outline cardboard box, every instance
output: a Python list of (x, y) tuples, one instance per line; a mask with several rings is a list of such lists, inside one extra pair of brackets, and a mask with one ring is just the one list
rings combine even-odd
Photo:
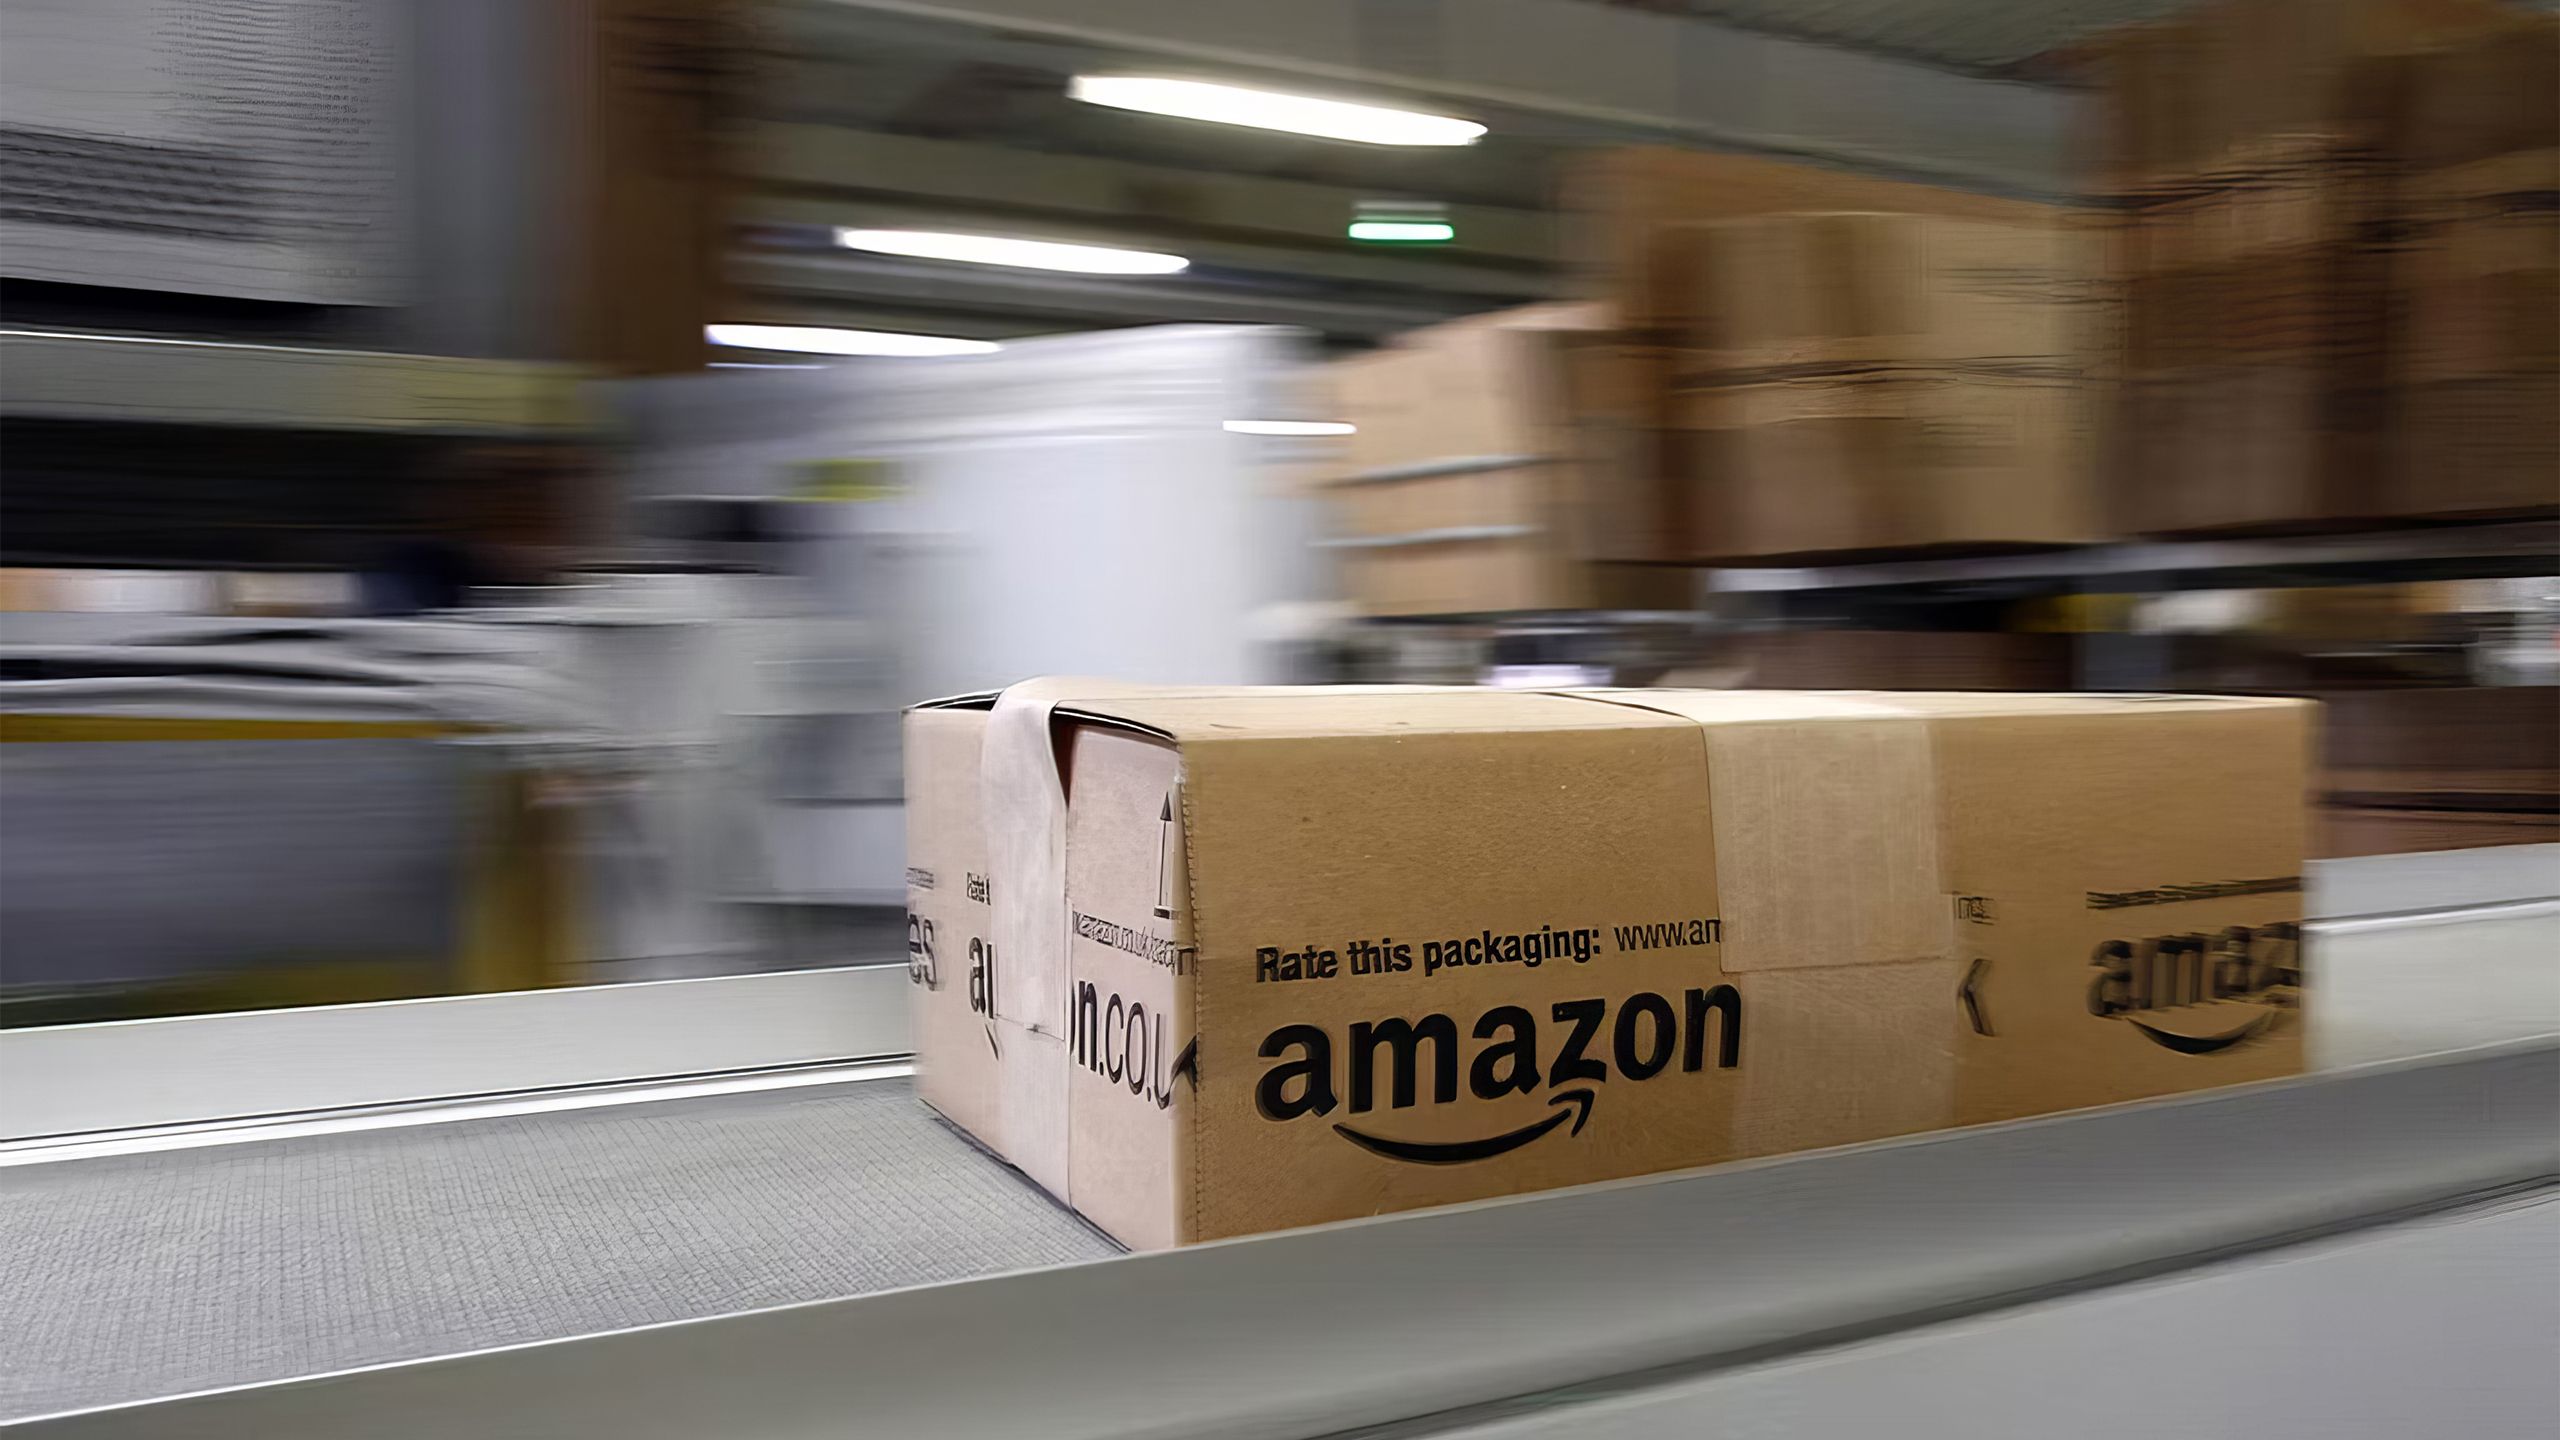
[(1901, 549), (1980, 549), (2074, 543), (2095, 539), (2093, 396), (2081, 380), (1991, 371), (1889, 368), (1839, 371), (1683, 390), (1677, 399), (1693, 531), (1681, 539), (1691, 559), (1787, 560)]
[(2165, 198), (2142, 197), (2130, 212), (2122, 362), (2125, 388), (2113, 514), (2116, 527), (2135, 533), (2267, 530), (2370, 517), (2381, 512), (2380, 477), (2387, 444), (2389, 311), (2383, 250), (2372, 237), (2385, 208), (2386, 178), (2368, 139), (2355, 143), (2323, 138), (2263, 151), (2252, 167), (2206, 178)]
[(1343, 449), (1344, 470), (1348, 476), (1461, 460), (1553, 458), (1559, 447), (1560, 399), (1548, 337), (1555, 332), (1598, 331), (1609, 324), (1604, 306), (1576, 303), (1516, 307), (1408, 332), (1380, 349), (1334, 362), (1328, 367), (1340, 417), (1358, 427)]
[(2044, 368), (2067, 364), (2076, 374), (2093, 345), (2093, 309), (2102, 302), (2098, 257), (2101, 233), (2068, 211), (2050, 207), (2031, 224), (1864, 212), (1788, 214), (1672, 228), (1664, 238), (1683, 278), (1684, 347), (1705, 353), (1698, 362), (1716, 370), (1745, 370), (1809, 364), (1852, 366), (2000, 362)]
[(955, 706), (910, 711), (904, 721), (908, 973), (918, 1062), (916, 1085), (921, 1100), (999, 1155), (1006, 1154), (998, 1062), (1001, 1042), (992, 1003), (996, 981), (990, 871), (979, 787), (989, 710)]
[(2481, 39), (2416, 56), (2408, 64), (2408, 112), (2399, 149), (2409, 172), (2400, 177), (2392, 304), (2405, 322), (2393, 368), (2401, 429), (2389, 463), (2389, 510), (2395, 515), (2456, 517), (2546, 511), (2560, 503), (2560, 238), (2560, 19), (2523, 15)]
[(1629, 558), (1618, 531), (1629, 474), (1661, 432), (1635, 417), (1660, 391), (1625, 352), (1588, 327), (1606, 318), (1595, 306), (1527, 306), (1415, 332), (1392, 346), (1328, 366), (1339, 412), (1356, 426), (1330, 490), (1334, 551), (1345, 594), (1371, 615), (1464, 615), (1576, 609), (1651, 610), (1686, 604), (1687, 577), (1613, 562)]
[(2103, 329), (2098, 243), (2089, 231), (2049, 209), (2037, 224), (2009, 224), (1908, 215), (1812, 214), (1757, 217), (1686, 228), (1696, 314), (1674, 365), (1674, 512), (1686, 522), (1659, 558), (1687, 560), (1785, 559), (1910, 548), (1973, 549), (2080, 542), (2096, 538), (2093, 397), (2089, 372)]
[(2284, 1075), (2302, 1065), (2297, 937), (2310, 705), (2280, 700), (1636, 691), (1154, 691), (1042, 682), (996, 699), (982, 773), (995, 885), (1027, 922), (1003, 934), (997, 1001), (1057, 1042), (1046, 1055), (1008, 1047), (1002, 1067), (1059, 1065), (1065, 1092), (1063, 1195), (1086, 1217), (1132, 1247), (1158, 1247)]
[[(2410, 57), (2518, 24), (2509, 8), (2483, 0), (2226, 0), (2089, 47), (2101, 94), (2101, 168), (2124, 216), (2120, 251), (2127, 287), (2125, 378), (2108, 449), (2114, 523), (2136, 534), (2298, 530), (2406, 516), (2514, 508), (2539, 445), (2532, 411), (2493, 393), (2394, 394), (2398, 321), (2415, 313), (2392, 277), (2406, 224), (2393, 197), (2415, 149), (2438, 157), (2489, 142), (2501, 123), (2482, 114), (2489, 77), (2476, 65), (2434, 88), (2462, 98), (2422, 101)], [(2484, 409), (2515, 421), (2470, 445)], [(2532, 61), (2507, 66), (2529, 91)], [(2417, 418), (2394, 431), (2394, 413), (2406, 408)], [(2550, 110), (2548, 85), (2528, 105)], [(2440, 464), (2438, 445), (2462, 452)]]
[(2093, 169), (2114, 193), (2182, 187), (2211, 172), (2251, 166), (2250, 155), (2270, 138), (2335, 134), (2354, 109), (2392, 103), (2394, 86), (2365, 63), (2512, 27), (2515, 10), (2499, 0), (2219, 0), (2159, 22), (2126, 26), (2074, 48), (2097, 95)]
[(1649, 340), (1694, 318), (1684, 307), (1685, 240), (1674, 229), (1699, 222), (1787, 212), (1866, 211), (2032, 224), (2050, 217), (2054, 207), (2026, 201), (1758, 157), (1662, 147), (1632, 147), (1590, 154), (1568, 170), (1564, 186), (1568, 258), (1582, 273), (1588, 292), (1606, 297), (1614, 307), (1618, 325)]

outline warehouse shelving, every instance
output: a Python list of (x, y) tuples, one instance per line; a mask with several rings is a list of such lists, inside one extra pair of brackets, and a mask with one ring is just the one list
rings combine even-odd
[(2508, 520), (2302, 536), (2129, 541), (2013, 554), (1949, 558), (1889, 559), (1793, 568), (1715, 569), (1707, 582), (1717, 592), (1772, 594), (1813, 591), (1929, 587), (1994, 587), (2021, 592), (2188, 588), (2198, 585), (2232, 588), (2548, 574), (2560, 573), (2560, 520)]
[(586, 430), (594, 421), (579, 407), (578, 386), (588, 372), (568, 365), (91, 332), (0, 329), (0, 417), (83, 421), (466, 435), (551, 435)]

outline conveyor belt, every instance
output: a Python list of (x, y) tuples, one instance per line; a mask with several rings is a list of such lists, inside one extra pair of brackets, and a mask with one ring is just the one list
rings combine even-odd
[(461, 1351), (878, 1291), (1107, 1256), (1114, 1246), (933, 1118), (901, 1078), (835, 1086), (21, 1167), (0, 1174), (0, 1420)]
[[(0, 1420), (106, 1404), (1103, 1258), (1115, 1247), (925, 1112), (902, 1079), (785, 1090), (0, 1169)], [(2401, 973), (2421, 950), (2497, 980), (2490, 989), (2411, 1044), (2412, 990), (2375, 991), (2374, 1017), (2333, 1016), (2346, 1060), (2497, 1039), (2555, 1002), (2547, 901), (2408, 937), (2353, 920), (2328, 952), (2360, 974)], [(2326, 865), (2314, 875), (2313, 914), (2405, 913), (2431, 900), (2473, 907), (2555, 892), (2554, 847)]]

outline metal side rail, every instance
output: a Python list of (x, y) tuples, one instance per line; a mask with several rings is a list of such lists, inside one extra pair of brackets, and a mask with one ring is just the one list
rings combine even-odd
[(1318, 1436), (1376, 1426), (1432, 1428), (1435, 1419), (1648, 1373), (1709, 1374), (2163, 1277), (2521, 1195), (2560, 1181), (2560, 1042), (2548, 1039), (2173, 1099), (1199, 1247), (390, 1366), (41, 1419), (27, 1433), (70, 1440), (173, 1435), (333, 1436), (812, 1437), (853, 1433), (1035, 1437)]
[[(408, 1362), (1101, 1258), (1115, 1248), (924, 1112), (892, 1063), (845, 1064), (906, 1049), (903, 966), (6, 1032), (0, 1035), (0, 1117), (29, 1138), (0, 1146), (0, 1420)], [(2560, 1031), (2560, 845), (2315, 863), (2309, 875), (2315, 1068), (2411, 1057)]]
[(2560, 1315), (2560, 1189), (2545, 1190), (2224, 1260), (2163, 1275), (1751, 1365), (1659, 1374), (1362, 1432), (1370, 1440), (1635, 1440), (1659, 1436), (1894, 1435), (1899, 1440), (2045, 1439), (2154, 1440), (2163, 1433), (2333, 1440), (2399, 1440), (2427, 1434), (2543, 1440), (2560, 1410), (2560, 1373), (2549, 1364)]

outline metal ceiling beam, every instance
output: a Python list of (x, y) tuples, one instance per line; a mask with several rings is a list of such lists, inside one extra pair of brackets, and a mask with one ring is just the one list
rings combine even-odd
[(919, 17), (1078, 42), (1121, 56), (1161, 57), (1244, 79), (1297, 77), (1370, 93), (1505, 109), (1620, 128), (1647, 137), (1816, 159), (1935, 182), (2056, 198), (2075, 190), (2070, 150), (2079, 100), (2062, 89), (1965, 75), (1695, 18), (1559, 0), (1035, 0), (823, 0), (843, 9)]
[(1360, 247), (1343, 238), (1358, 193), (1348, 189), (866, 132), (828, 126), (768, 124), (754, 130), (754, 190), (741, 200), (741, 219), (751, 225), (892, 225), (971, 229), (1174, 250), (1202, 263), (1274, 275), (1463, 295), (1477, 308), (1549, 298), (1556, 290), (1552, 217), (1496, 207), (1452, 206), (1462, 243), (1425, 252)]
[(814, 310), (821, 305), (1000, 317), (1018, 334), (1154, 323), (1205, 322), (1299, 325), (1346, 338), (1378, 338), (1481, 308), (1451, 296), (1434, 305), (1426, 293), (1404, 301), (1362, 301), (1330, 293), (1249, 290), (1220, 285), (1205, 277), (1189, 275), (1139, 281), (913, 263), (817, 252), (748, 252), (731, 257), (731, 275), (749, 301), (740, 319), (768, 321), (821, 318)]
[[(1101, 218), (1119, 228), (1160, 225), (1170, 230), (1244, 237), (1265, 235), (1347, 251), (1343, 230), (1362, 200), (1377, 198), (1376, 191), (964, 142), (891, 135), (826, 125), (767, 123), (754, 126), (744, 150), (758, 182), (927, 197), (974, 205), (995, 204)], [(1451, 204), (1446, 213), (1458, 232), (1455, 242), (1428, 252), (1430, 265), (1481, 258), (1523, 267), (1547, 267), (1556, 261), (1555, 223), (1545, 213), (1486, 205)]]

